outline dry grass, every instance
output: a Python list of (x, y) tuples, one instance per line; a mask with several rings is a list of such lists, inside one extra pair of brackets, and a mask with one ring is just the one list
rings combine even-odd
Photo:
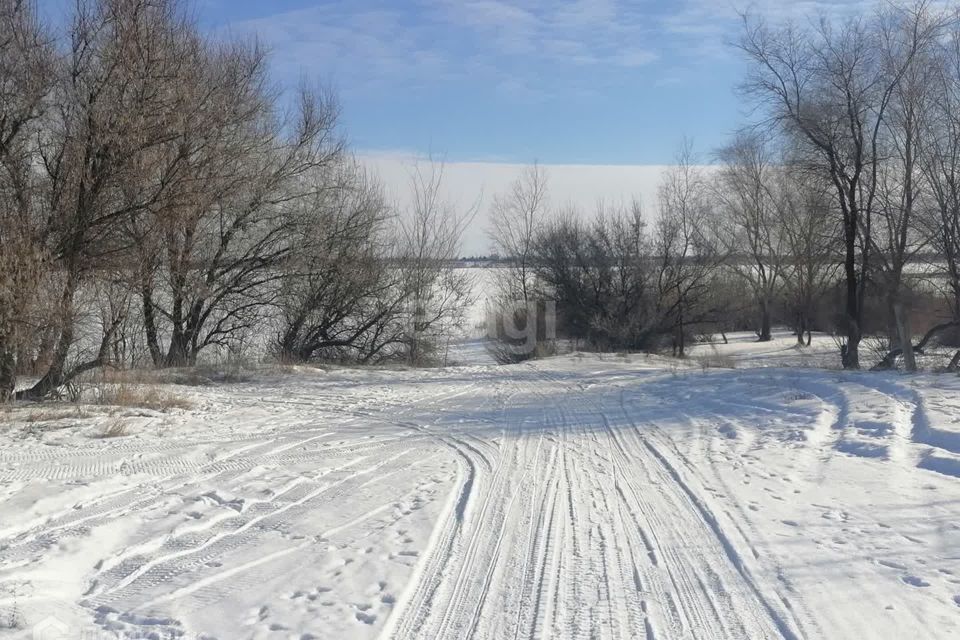
[(166, 384), (184, 386), (206, 386), (214, 384), (230, 384), (250, 381), (253, 377), (252, 371), (238, 365), (229, 364), (224, 366), (202, 365), (192, 367), (161, 369), (132, 369), (126, 370), (106, 369), (102, 371), (99, 380), (105, 383), (116, 384), (132, 384), (143, 385)]
[(712, 353), (695, 357), (694, 359), (704, 371), (711, 369), (737, 369), (737, 364), (735, 359), (728, 355), (716, 353)]
[(181, 397), (152, 385), (134, 384), (105, 384), (100, 391), (98, 398), (98, 403), (105, 406), (140, 408), (162, 411), (169, 411), (175, 409), (189, 409), (193, 406), (191, 402)]
[(29, 423), (51, 422), (68, 419), (83, 419), (91, 417), (91, 414), (80, 407), (68, 408), (46, 407), (31, 411), (19, 418), (22, 422)]

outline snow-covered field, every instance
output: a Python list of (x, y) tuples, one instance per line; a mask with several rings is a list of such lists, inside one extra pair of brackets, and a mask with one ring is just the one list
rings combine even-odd
[[(171, 388), (194, 408), (163, 413), (130, 409), (110, 418), (94, 411), (47, 417), (25, 407), (0, 416), (0, 637), (47, 638), (389, 639), (622, 638), (960, 638), (960, 379), (954, 376), (873, 374), (782, 367), (806, 359), (783, 335), (775, 345), (757, 345), (741, 336), (715, 351), (738, 365), (734, 371), (641, 356), (568, 356), (511, 367), (477, 365), (441, 370), (281, 370), (232, 385)], [(124, 420), (126, 436), (102, 439), (105, 422)]]

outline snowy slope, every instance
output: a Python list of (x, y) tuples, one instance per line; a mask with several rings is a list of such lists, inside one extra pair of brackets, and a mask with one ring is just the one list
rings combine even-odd
[(0, 630), (0, 637), (32, 637), (37, 624), (70, 631), (60, 637), (372, 639), (443, 638), (960, 638), (960, 378), (770, 368), (708, 370), (651, 357), (571, 356), (513, 367), (478, 366), (431, 371), (298, 371), (233, 385), (175, 391), (196, 401), (195, 410), (170, 414), (132, 412), (128, 437), (100, 439), (100, 416), (26, 423), (23, 410), (0, 416), (0, 579), (0, 619), (19, 628)]

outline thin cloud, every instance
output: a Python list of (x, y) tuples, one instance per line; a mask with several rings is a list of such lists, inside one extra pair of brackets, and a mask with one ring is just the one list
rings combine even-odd
[(423, 0), (403, 10), (364, 0), (334, 2), (223, 25), (224, 32), (257, 35), (274, 50), (277, 67), (284, 74), (312, 72), (333, 73), (350, 91), (448, 82), (458, 80), (485, 80), (495, 86), (525, 86), (528, 90), (512, 92), (527, 99), (534, 93), (549, 93), (546, 81), (563, 77), (563, 68), (636, 68), (652, 64), (661, 59), (653, 38), (652, 20), (645, 18), (627, 3), (616, 0), (581, 0), (558, 7), (554, 2), (514, 0)]
[(331, 77), (343, 92), (354, 94), (387, 93), (400, 89), (463, 86), (487, 86), (503, 98), (525, 103), (575, 91), (588, 96), (622, 77), (623, 73), (652, 68), (645, 81), (662, 85), (680, 81), (676, 69), (697, 67), (705, 59), (734, 58), (736, 54), (726, 44), (739, 33), (739, 11), (746, 10), (776, 19), (811, 17), (820, 14), (843, 15), (865, 10), (873, 1), (777, 0), (683, 0), (676, 2), (617, 0), (582, 0), (560, 3), (549, 0), (415, 0), (400, 7), (375, 0), (332, 0), (318, 5), (224, 25), (225, 32), (257, 35), (274, 50), (277, 69), (288, 81), (303, 74)]

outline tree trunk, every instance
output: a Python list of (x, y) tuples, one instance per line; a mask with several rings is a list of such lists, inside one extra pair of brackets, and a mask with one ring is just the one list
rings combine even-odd
[(682, 313), (679, 317), (678, 328), (678, 352), (677, 354), (679, 358), (685, 358), (685, 334), (684, 321)]
[(899, 346), (902, 351), (905, 371), (913, 373), (917, 371), (915, 355), (912, 342), (913, 338), (910, 328), (909, 316), (903, 308), (902, 302), (895, 300), (892, 304)]
[(946, 370), (951, 373), (956, 373), (960, 367), (960, 351), (957, 351), (954, 355), (949, 364)]
[(184, 367), (190, 365), (190, 341), (182, 329), (175, 329), (170, 341), (168, 352), (163, 362), (164, 367), (168, 368), (175, 367)]
[(148, 286), (144, 286), (141, 292), (141, 296), (143, 308), (143, 318), (146, 340), (148, 348), (154, 367), (160, 367), (163, 363), (163, 356), (159, 345), (159, 341), (156, 327), (155, 312), (152, 297), (152, 291)]
[(842, 364), (844, 369), (853, 370), (860, 370), (859, 353), (859, 347), (862, 337), (858, 327), (850, 327), (847, 331), (847, 341), (842, 350)]
[(15, 345), (8, 335), (0, 335), (0, 403), (6, 402), (12, 397), (15, 392), (16, 387), (17, 361), (15, 354)]
[(759, 334), (759, 342), (770, 342), (772, 339), (772, 334), (770, 305), (767, 301), (761, 302), (761, 326)]
[(62, 293), (58, 311), (59, 315), (58, 320), (59, 324), (55, 346), (52, 352), (50, 363), (44, 376), (30, 389), (21, 395), (31, 399), (43, 399), (61, 387), (65, 381), (67, 359), (69, 355), (69, 351), (74, 342), (75, 324), (73, 308), (75, 295), (80, 283), (80, 275), (68, 266), (67, 280)]
[(857, 247), (859, 216), (859, 212), (854, 203), (854, 198), (851, 194), (849, 208), (845, 213), (844, 228), (845, 254), (844, 269), (846, 291), (846, 303), (845, 307), (847, 343), (842, 351), (842, 365), (844, 369), (851, 370), (860, 369), (859, 348), (862, 339), (861, 316), (861, 295), (860, 284), (857, 269)]

